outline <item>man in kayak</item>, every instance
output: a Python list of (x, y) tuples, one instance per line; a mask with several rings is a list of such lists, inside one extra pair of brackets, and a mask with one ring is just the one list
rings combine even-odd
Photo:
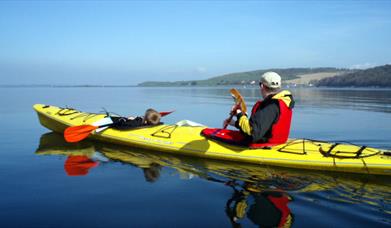
[(237, 128), (251, 141), (252, 147), (257, 147), (258, 143), (260, 147), (265, 146), (265, 144), (273, 145), (285, 143), (288, 139), (291, 121), (292, 111), (294, 105), (294, 101), (290, 92), (286, 90), (280, 91), (281, 87), (281, 76), (274, 72), (267, 72), (262, 75), (259, 85), (260, 87), (260, 92), (264, 100), (256, 102), (252, 109), (250, 118), (247, 117), (247, 113), (242, 113), (242, 111), (233, 107), (233, 111), (237, 118), (236, 122), (232, 121), (229, 124)]
[(111, 117), (114, 123), (113, 128), (124, 130), (138, 127), (152, 125), (156, 125), (160, 123), (161, 116), (160, 113), (155, 110), (150, 108), (146, 110), (144, 117), (138, 117), (140, 116), (134, 117)]

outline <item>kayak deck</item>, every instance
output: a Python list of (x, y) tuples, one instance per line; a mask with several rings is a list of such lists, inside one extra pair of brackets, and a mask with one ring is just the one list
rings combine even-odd
[[(256, 149), (251, 149), (240, 146), (232, 145), (208, 139), (200, 134), (205, 127), (179, 126), (175, 125), (161, 125), (143, 128), (128, 130), (118, 130), (110, 128), (98, 133), (92, 132), (90, 138), (111, 143), (143, 148), (161, 152), (181, 154), (211, 159), (227, 160), (241, 162), (295, 168), (372, 174), (391, 175), (391, 158), (386, 151), (367, 147), (348, 144), (333, 143), (303, 139), (291, 139), (285, 144), (274, 146), (270, 148)], [(38, 115), (41, 124), (51, 130), (61, 133), (68, 127), (86, 124), (91, 124), (105, 117), (105, 114), (98, 114), (82, 112), (74, 109), (36, 104), (34, 108)]]

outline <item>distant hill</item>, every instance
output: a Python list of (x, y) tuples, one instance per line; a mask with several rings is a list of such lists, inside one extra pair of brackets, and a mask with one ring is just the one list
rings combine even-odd
[(346, 71), (346, 69), (341, 69), (328, 67), (326, 68), (295, 68), (275, 69), (271, 69), (259, 70), (244, 72), (227, 74), (220, 76), (214, 77), (204, 80), (177, 81), (173, 82), (156, 81), (152, 81), (144, 82), (137, 85), (140, 86), (198, 86), (208, 86), (231, 85), (249, 85), (259, 81), (261, 75), (268, 71), (272, 71), (276, 72), (281, 75), (283, 81), (292, 80), (298, 78), (303, 75), (309, 74), (324, 73), (330, 73), (337, 74)]
[(316, 86), (339, 87), (391, 87), (391, 65), (383, 65), (385, 66), (380, 66), (364, 70), (359, 70), (355, 72), (333, 77), (325, 78), (318, 81), (314, 81), (313, 84)]

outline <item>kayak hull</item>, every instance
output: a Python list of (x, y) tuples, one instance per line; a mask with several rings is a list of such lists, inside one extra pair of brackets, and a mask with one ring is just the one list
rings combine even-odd
[[(385, 151), (377, 149), (346, 144), (340, 144), (336, 145), (332, 143), (302, 139), (291, 139), (285, 144), (275, 146), (271, 148), (255, 149), (232, 145), (208, 139), (200, 134), (205, 127), (200, 127), (169, 125), (159, 125), (155, 126), (128, 130), (118, 130), (109, 128), (99, 133), (93, 132), (89, 137), (92, 139), (111, 143), (153, 150), (163, 153), (172, 153), (210, 159), (214, 159), (293, 168), (358, 173), (385, 175), (391, 175), (391, 157)], [(41, 124), (45, 127), (56, 132), (62, 133), (67, 127), (93, 123), (105, 117), (105, 114), (98, 114), (82, 112), (74, 109), (36, 104), (34, 108), (38, 115)], [(340, 152), (347, 156), (337, 156)]]

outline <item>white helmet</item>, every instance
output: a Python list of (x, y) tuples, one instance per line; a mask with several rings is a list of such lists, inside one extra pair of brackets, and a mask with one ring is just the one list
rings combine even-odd
[(279, 74), (270, 71), (265, 73), (261, 76), (261, 81), (266, 87), (274, 89), (277, 89), (281, 87), (281, 78)]

